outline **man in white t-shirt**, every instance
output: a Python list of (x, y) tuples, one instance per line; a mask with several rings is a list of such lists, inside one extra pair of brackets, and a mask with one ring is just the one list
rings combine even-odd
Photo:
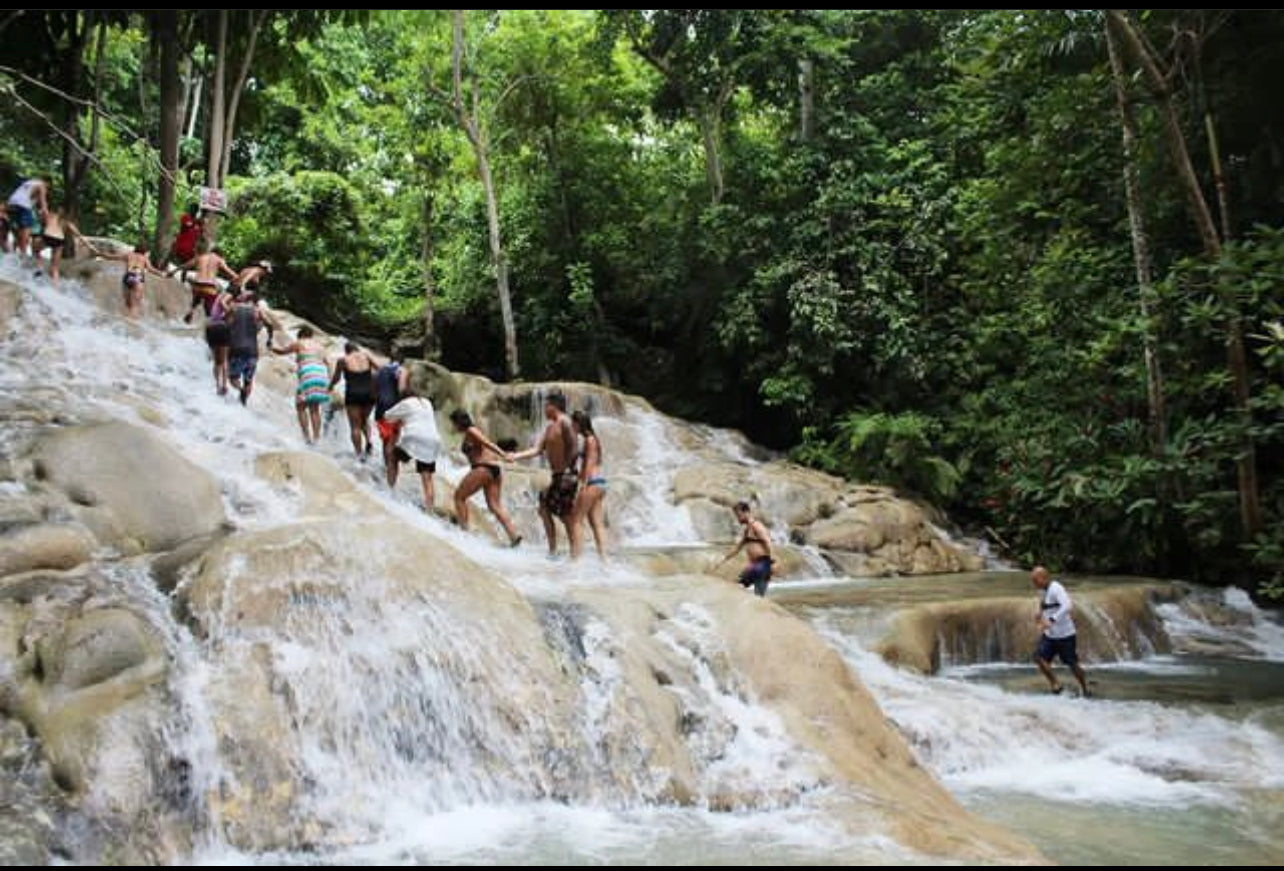
[[(413, 459), (422, 484), (425, 512), (433, 513), (435, 498), (433, 476), (435, 472), (441, 442), (435, 419), (435, 409), (428, 399), (417, 395), (408, 382), (401, 394), (402, 399), (386, 411), (383, 419), (396, 431), (393, 462), (408, 462)], [(395, 484), (395, 474), (391, 480)]]
[(1079, 684), (1084, 696), (1089, 696), (1086, 676), (1078, 660), (1076, 646), (1076, 629), (1071, 616), (1072, 602), (1063, 585), (1050, 577), (1048, 570), (1042, 566), (1036, 566), (1031, 573), (1031, 579), (1034, 586), (1042, 592), (1039, 611), (1036, 617), (1036, 622), (1042, 632), (1035, 655), (1037, 665), (1049, 683), (1053, 694), (1060, 694), (1064, 689), (1052, 671), (1052, 659), (1059, 657), (1064, 664), (1070, 668)]

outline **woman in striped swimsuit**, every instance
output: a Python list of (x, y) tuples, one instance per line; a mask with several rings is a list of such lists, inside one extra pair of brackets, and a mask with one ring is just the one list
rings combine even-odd
[(312, 444), (319, 440), (321, 433), (321, 407), (329, 401), (328, 387), (329, 373), (320, 344), (313, 338), (314, 332), (309, 326), (299, 327), (296, 340), (283, 348), (269, 346), (273, 353), (280, 355), (296, 354), (298, 385), (296, 396), (296, 407), (300, 426), (306, 442)]

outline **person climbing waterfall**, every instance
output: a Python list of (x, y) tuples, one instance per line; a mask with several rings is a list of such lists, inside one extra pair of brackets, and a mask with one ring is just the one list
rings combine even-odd
[(291, 354), (296, 355), (298, 385), (296, 393), (296, 409), (300, 427), (306, 442), (311, 445), (317, 442), (321, 435), (321, 406), (329, 402), (329, 394), (327, 390), (328, 372), (322, 347), (314, 337), (314, 329), (305, 325), (298, 329), (295, 340), (283, 348), (268, 345), (272, 353), (283, 356)]
[(180, 267), (195, 258), (204, 236), (204, 222), (200, 212), (194, 206), (180, 217), (180, 228), (166, 257), (166, 262)]
[(14, 250), (20, 255), (29, 256), (33, 232), (38, 218), (42, 224), (47, 218), (49, 209), (48, 202), (48, 183), (39, 177), (24, 180), (14, 191), (7, 200), (7, 215), (9, 228), (13, 232), (15, 241)]
[[(213, 305), (220, 293), (218, 276), (223, 273), (231, 281), (237, 279), (237, 272), (230, 267), (223, 258), (220, 251), (211, 247), (207, 242), (201, 242), (201, 253), (183, 264), (183, 279), (190, 285), (192, 293), (190, 308), (183, 318), (184, 323), (191, 323), (192, 317), (198, 307), (203, 307), (207, 318), (211, 317)], [(189, 270), (195, 270), (195, 276), (189, 276), (185, 273)]]
[[(328, 388), (332, 392), (341, 379), (345, 381), (344, 404), (350, 429), (351, 440), (358, 461), (362, 461), (372, 453), (373, 443), (369, 428), (369, 419), (375, 403), (374, 379), (376, 367), (370, 355), (351, 342), (346, 342), (345, 353), (336, 363)], [(402, 390), (402, 396), (413, 395)]]
[[(436, 469), (436, 461), (440, 451), (440, 436), (436, 423), (435, 410), (430, 400), (425, 397), (418, 396), (413, 387), (407, 386), (400, 401), (385, 412), (384, 420), (398, 424), (394, 455), (398, 462), (414, 461), (416, 472), (420, 475), (425, 512), (433, 513), (435, 504), (434, 476)], [(370, 414), (368, 405), (365, 414)]]
[(1058, 657), (1071, 670), (1085, 697), (1090, 695), (1085, 672), (1079, 663), (1077, 654), (1076, 629), (1071, 615), (1072, 601), (1061, 582), (1051, 578), (1047, 568), (1037, 565), (1031, 572), (1031, 581), (1035, 588), (1041, 591), (1040, 606), (1035, 619), (1041, 633), (1034, 657), (1040, 671), (1047, 680), (1053, 694), (1061, 694), (1064, 689), (1052, 670), (1052, 660)]
[(606, 534), (604, 524), (604, 502), (607, 490), (607, 480), (603, 472), (601, 442), (594, 430), (592, 419), (587, 411), (577, 410), (572, 415), (573, 427), (584, 444), (579, 454), (579, 489), (575, 502), (573, 524), (581, 533), (581, 537), (573, 542), (572, 559), (577, 558), (582, 548), (582, 523), (587, 520), (593, 535), (595, 547), (599, 557), (605, 561)]
[(499, 463), (506, 458), (506, 453), (477, 427), (468, 412), (457, 408), (449, 417), (457, 432), (463, 435), (461, 451), (469, 463), (469, 470), (456, 486), (454, 501), (457, 519), (461, 528), (467, 529), (469, 525), (469, 498), (480, 489), (484, 490), (484, 495), (487, 505), (508, 536), (511, 547), (517, 547), (522, 541), (522, 537), (516, 533), (511, 518), (504, 508), (502, 500), (502, 470)]
[(235, 287), (254, 293), (260, 312), (260, 319), (267, 331), (267, 341), (271, 342), (276, 331), (284, 328), (263, 297), (263, 285), (274, 272), (273, 264), (266, 260), (261, 260), (240, 270), (236, 278), (232, 282)]
[(246, 405), (251, 394), (258, 360), (258, 333), (263, 323), (255, 298), (255, 294), (242, 288), (241, 293), (234, 298), (228, 318), (230, 333), (230, 350), (228, 374), (231, 385), (237, 389), (241, 405)]
[(86, 240), (86, 245), (95, 256), (105, 260), (123, 262), (125, 267), (122, 276), (121, 285), (127, 318), (136, 320), (141, 314), (144, 296), (146, 274), (150, 273), (163, 277), (165, 273), (152, 264), (147, 244), (141, 241), (135, 245), (132, 251), (117, 253), (100, 251)]
[(60, 271), (67, 233), (82, 240), (86, 239), (74, 224), (67, 220), (60, 209), (50, 209), (43, 213), (41, 232), (33, 238), (33, 253), (38, 257), (43, 250), (50, 250), (49, 277), (56, 283), (60, 278)]
[(552, 474), (550, 485), (540, 496), (539, 514), (545, 528), (550, 556), (555, 555), (557, 550), (557, 535), (554, 518), (558, 518), (566, 529), (571, 555), (579, 552), (579, 532), (572, 518), (578, 486), (575, 470), (578, 449), (572, 422), (565, 412), (566, 406), (565, 396), (559, 393), (549, 393), (544, 402), (544, 416), (548, 422), (534, 446), (506, 456), (510, 462), (531, 458), (543, 453)]
[(743, 528), (742, 533), (736, 545), (715, 567), (719, 567), (737, 555), (743, 548), (747, 551), (748, 565), (740, 574), (738, 580), (742, 587), (747, 588), (752, 586), (756, 596), (764, 597), (772, 574), (773, 559), (769, 533), (764, 523), (753, 516), (750, 504), (743, 500), (736, 503), (733, 509), (737, 521)]
[(384, 420), (387, 410), (397, 404), (409, 386), (409, 372), (401, 363), (400, 354), (394, 351), (392, 359), (375, 373), (374, 386), (375, 401), (374, 416), (381, 441), (386, 480), (390, 488), (395, 487), (399, 471), (399, 465), (394, 450), (397, 426), (394, 422)]

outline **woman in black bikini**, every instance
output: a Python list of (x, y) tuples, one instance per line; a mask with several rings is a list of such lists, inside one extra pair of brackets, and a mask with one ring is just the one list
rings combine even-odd
[(328, 387), (331, 392), (342, 377), (345, 381), (344, 404), (350, 428), (351, 439), (358, 461), (371, 455), (373, 445), (369, 430), (369, 419), (375, 403), (374, 388), (375, 365), (369, 354), (359, 349), (357, 345), (350, 342), (345, 344), (345, 355), (338, 361)]
[(511, 520), (502, 503), (502, 471), (499, 463), (504, 457), (504, 452), (484, 435), (474, 423), (469, 414), (459, 408), (451, 414), (451, 422), (463, 436), (461, 451), (469, 462), (470, 470), (457, 485), (454, 495), (454, 504), (460, 528), (468, 529), (469, 513), (468, 499), (480, 489), (484, 489), (484, 495), (488, 507), (508, 535), (510, 543), (514, 548), (521, 543), (522, 537), (516, 533)]

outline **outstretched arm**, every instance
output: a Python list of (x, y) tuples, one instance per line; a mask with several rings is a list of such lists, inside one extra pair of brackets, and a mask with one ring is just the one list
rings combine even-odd
[(269, 342), (268, 349), (273, 353), (279, 355), (288, 355), (297, 351), (298, 346), (298, 342), (292, 342), (283, 348), (279, 348)]
[(238, 278), (238, 273), (232, 269), (224, 260), (220, 259), (218, 266), (220, 272), (227, 275), (230, 281), (235, 282)]
[(529, 448), (506, 455), (507, 459), (511, 462), (527, 459), (537, 456), (544, 450), (548, 430), (547, 426), (542, 432), (536, 444)]
[(506, 456), (505, 452), (489, 439), (476, 426), (472, 426), (465, 432), (485, 448), (502, 457)]
[(328, 386), (327, 390), (332, 391), (340, 380), (344, 375), (346, 371), (346, 358), (340, 358), (335, 364), (332, 376)]

